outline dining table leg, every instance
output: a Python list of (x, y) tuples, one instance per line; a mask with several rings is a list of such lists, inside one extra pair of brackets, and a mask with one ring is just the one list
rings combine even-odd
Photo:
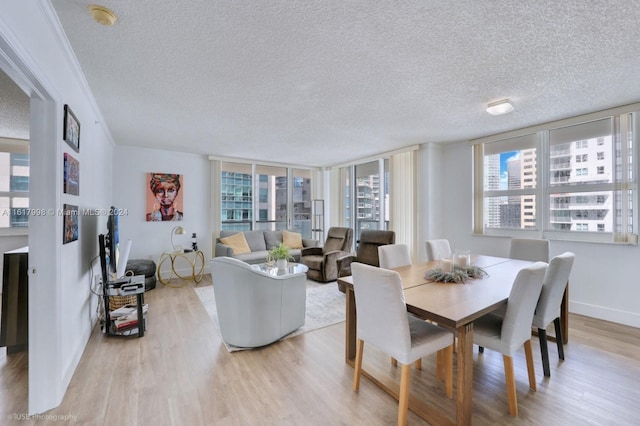
[(346, 300), (345, 336), (345, 360), (347, 364), (353, 366), (355, 362), (356, 350), (356, 315), (355, 294), (352, 287), (347, 286), (345, 290)]
[(473, 322), (457, 328), (458, 340), (457, 367), (458, 367), (457, 378), (456, 420), (456, 425), (471, 425), (473, 402), (472, 388), (473, 380)]

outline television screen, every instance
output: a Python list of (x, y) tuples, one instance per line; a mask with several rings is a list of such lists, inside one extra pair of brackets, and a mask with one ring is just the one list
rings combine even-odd
[(101, 234), (99, 237), (99, 245), (101, 261), (101, 267), (103, 271), (103, 279), (110, 281), (124, 276), (132, 240), (128, 240), (121, 248), (120, 242), (119, 229), (119, 218), (120, 212), (117, 208), (112, 206), (109, 211), (107, 222), (107, 235)]
[(108, 233), (106, 241), (107, 245), (109, 259), (108, 260), (108, 268), (111, 276), (117, 278), (117, 264), (119, 256), (119, 240), (118, 217), (118, 212), (117, 208), (112, 206), (109, 211), (107, 226)]
[(99, 234), (99, 251), (100, 263), (102, 274), (102, 279), (103, 283), (108, 282), (111, 278), (108, 268), (108, 261), (106, 237), (104, 234)]

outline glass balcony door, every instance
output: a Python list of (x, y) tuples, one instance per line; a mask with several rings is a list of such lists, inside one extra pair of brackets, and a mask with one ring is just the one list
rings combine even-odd
[(311, 171), (284, 167), (226, 162), (221, 162), (221, 229), (242, 231), (247, 230), (297, 230), (306, 238), (311, 238)]
[(388, 229), (388, 202), (389, 198), (388, 183), (388, 160), (378, 160), (355, 166), (355, 192), (354, 209), (355, 213), (354, 218), (356, 237), (356, 241), (359, 240), (361, 231), (365, 229), (371, 229), (375, 230)]

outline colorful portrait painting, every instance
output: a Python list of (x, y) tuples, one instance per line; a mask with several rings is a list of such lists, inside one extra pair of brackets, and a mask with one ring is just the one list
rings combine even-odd
[(146, 221), (183, 221), (183, 175), (167, 173), (146, 173), (146, 206)]

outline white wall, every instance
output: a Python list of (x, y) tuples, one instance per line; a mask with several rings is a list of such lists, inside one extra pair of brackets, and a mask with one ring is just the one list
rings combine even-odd
[[(576, 313), (634, 326), (640, 328), (640, 288), (636, 270), (640, 255), (640, 246), (635, 246), (559, 241), (550, 241), (550, 255), (554, 256), (568, 250), (577, 254), (570, 279), (569, 306), (570, 311)], [(466, 142), (442, 146), (441, 172), (433, 174), (429, 168), (423, 169), (421, 181), (430, 180), (436, 182), (442, 191), (438, 198), (430, 200), (429, 207), (437, 212), (435, 216), (447, 218), (441, 222), (435, 222), (433, 228), (428, 230), (427, 235), (449, 238), (452, 248), (468, 248), (473, 252), (501, 256), (508, 256), (510, 242), (508, 238), (478, 236), (472, 236), (472, 202), (473, 198), (472, 177), (472, 149)]]
[[(128, 215), (120, 218), (119, 224), (121, 241), (132, 240), (130, 259), (152, 259), (157, 263), (163, 251), (171, 250), (171, 230), (177, 225), (183, 226), (188, 234), (174, 236), (174, 243), (190, 248), (191, 234), (195, 232), (198, 238), (198, 248), (204, 253), (206, 273), (208, 269), (208, 261), (212, 256), (210, 205), (211, 192), (210, 187), (210, 162), (206, 156), (192, 154), (127, 146), (118, 146), (115, 151), (114, 168), (114, 205), (120, 209), (127, 209)], [(176, 173), (183, 175), (183, 185), (181, 189), (184, 199), (184, 219), (180, 222), (146, 222), (146, 192), (149, 186), (146, 176), (147, 172)], [(103, 227), (106, 232), (106, 221)]]
[[(90, 292), (90, 262), (97, 253), (97, 217), (80, 216), (78, 241), (62, 245), (62, 217), (55, 213), (66, 203), (77, 205), (80, 209), (106, 207), (112, 202), (111, 174), (113, 145), (107, 130), (100, 124), (103, 120), (51, 6), (47, 1), (23, 1), (19, 2), (3, 2), (0, 18), (0, 66), (30, 97), (31, 174), (30, 181), (30, 207), (55, 212), (30, 218), (29, 297), (29, 413), (40, 413), (59, 405), (93, 329), (97, 299)], [(62, 194), (63, 152), (70, 152), (80, 162), (80, 196)], [(80, 153), (75, 153), (62, 139), (63, 104), (70, 104), (81, 125)]]

